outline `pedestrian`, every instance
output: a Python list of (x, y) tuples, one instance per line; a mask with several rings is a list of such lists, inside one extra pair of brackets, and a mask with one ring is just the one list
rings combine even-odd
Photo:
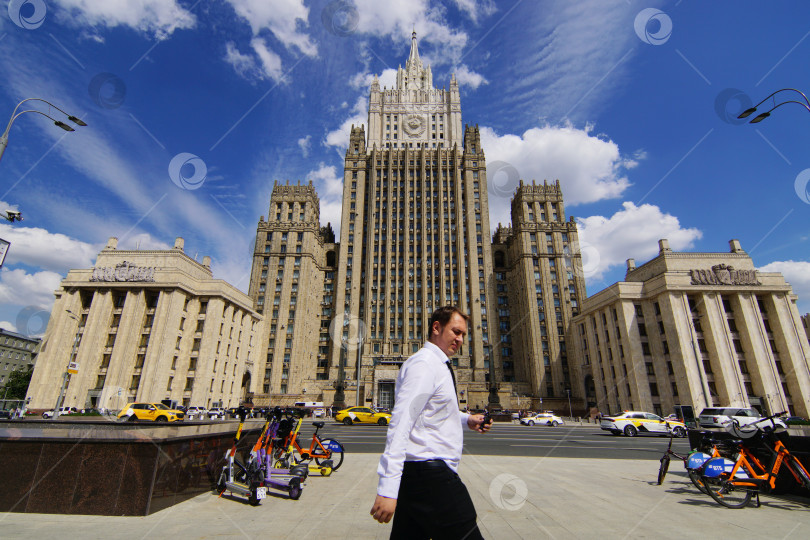
[(446, 306), (436, 310), (430, 317), (428, 340), (420, 350), (403, 363), (397, 378), (394, 407), (387, 435), (386, 447), (377, 470), (379, 479), (376, 498), (370, 513), (379, 523), (388, 523), (393, 516), (391, 539), (462, 538), (472, 540), (483, 538), (477, 525), (477, 515), (468, 491), (457, 474), (463, 443), (463, 426), (481, 433), (488, 431), (492, 425), (484, 422), (484, 415), (463, 413), (459, 410), (456, 384), (449, 358), (459, 350), (467, 333), (468, 317), (455, 307)]

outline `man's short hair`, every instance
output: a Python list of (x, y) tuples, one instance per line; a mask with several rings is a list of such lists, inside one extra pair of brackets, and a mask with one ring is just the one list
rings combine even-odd
[(428, 327), (429, 329), (429, 337), (431, 336), (434, 323), (439, 322), (442, 327), (448, 324), (454, 313), (456, 313), (462, 317), (465, 321), (469, 321), (469, 316), (464, 313), (458, 308), (452, 305), (447, 305), (437, 309), (432, 313)]

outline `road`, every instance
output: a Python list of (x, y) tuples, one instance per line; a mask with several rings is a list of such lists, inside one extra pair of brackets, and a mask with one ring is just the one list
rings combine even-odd
[[(638, 436), (634, 438), (613, 435), (600, 429), (596, 425), (550, 427), (544, 426), (524, 426), (508, 423), (496, 423), (491, 431), (485, 435), (465, 430), (464, 439), (464, 454), (480, 455), (621, 459), (641, 459), (658, 460), (666, 449), (668, 437)], [(325, 438), (333, 438), (343, 443), (347, 453), (383, 453), (387, 427), (356, 424), (348, 427), (328, 420), (318, 434)], [(313, 428), (310, 420), (302, 426), (300, 440), (302, 445), (311, 438)], [(673, 450), (679, 453), (689, 453), (688, 438), (674, 440)]]

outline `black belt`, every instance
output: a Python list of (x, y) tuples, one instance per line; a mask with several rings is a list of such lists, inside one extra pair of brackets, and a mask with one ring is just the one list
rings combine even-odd
[(404, 467), (409, 468), (415, 470), (429, 470), (444, 469), (449, 467), (444, 460), (438, 459), (432, 459), (434, 460), (416, 461), (404, 461)]

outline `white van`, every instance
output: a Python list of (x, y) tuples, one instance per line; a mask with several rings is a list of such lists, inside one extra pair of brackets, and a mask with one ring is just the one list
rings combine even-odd
[(326, 410), (323, 402), (307, 401), (309, 402), (295, 402), (294, 407), (308, 410), (313, 417), (320, 418), (325, 417), (326, 413)]

